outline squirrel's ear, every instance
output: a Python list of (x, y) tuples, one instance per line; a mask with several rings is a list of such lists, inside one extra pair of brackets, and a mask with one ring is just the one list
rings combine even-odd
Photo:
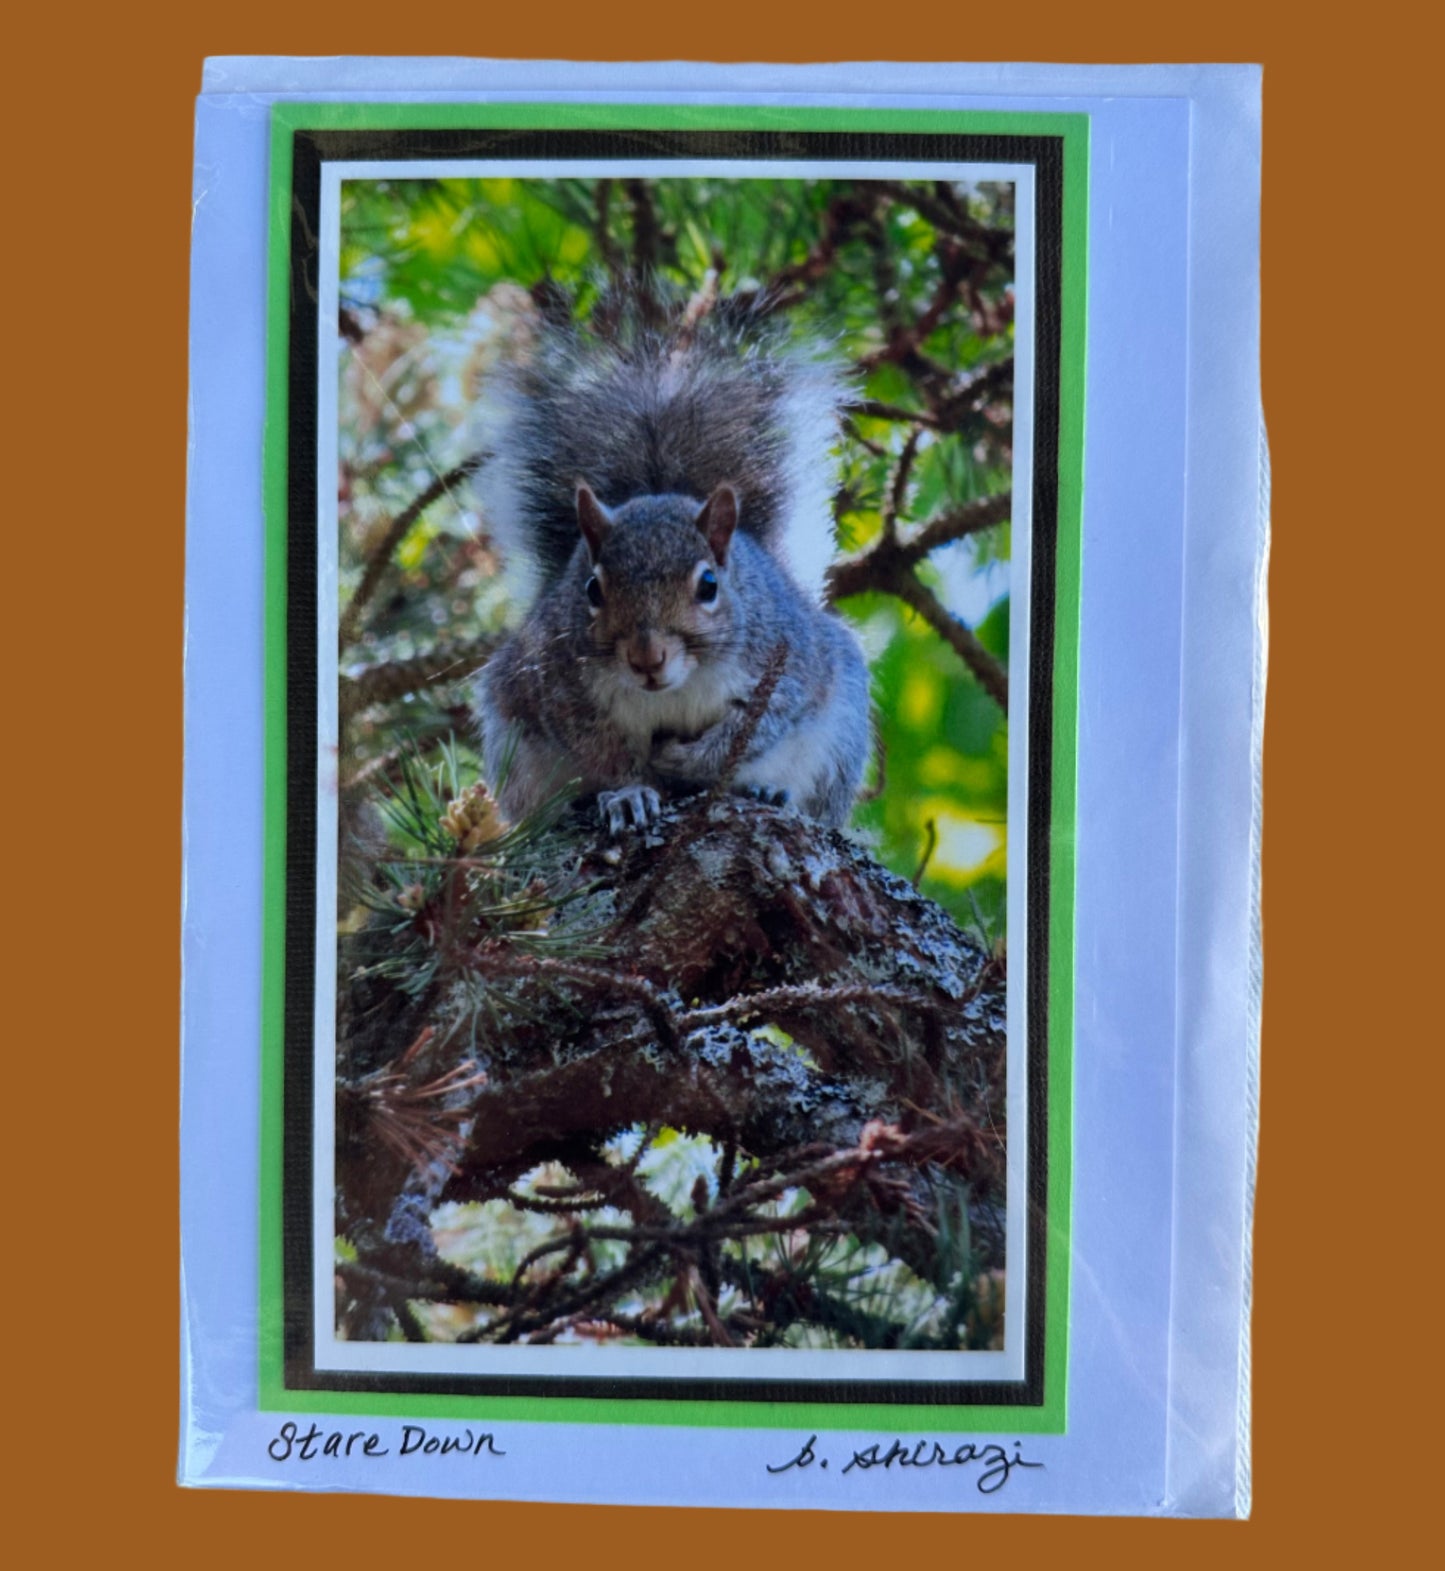
[(713, 491), (697, 516), (696, 521), (720, 565), (725, 565), (729, 546), (738, 522), (738, 495), (730, 485), (722, 484)]
[(595, 564), (599, 556), (603, 541), (612, 525), (612, 520), (610, 515), (587, 485), (579, 483), (576, 494), (576, 504), (579, 529), (586, 543), (591, 560)]

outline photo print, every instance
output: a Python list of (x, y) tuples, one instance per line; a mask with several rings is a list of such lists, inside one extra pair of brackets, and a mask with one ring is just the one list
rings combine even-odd
[(1040, 1405), (1046, 1345), (1050, 1094), (1047, 977), (1060, 378), (1060, 182), (1003, 138), (946, 138), (925, 163), (888, 137), (872, 161), (752, 144), (731, 160), (689, 138), (586, 136), (572, 157), (525, 158), (514, 136), (492, 154), (440, 156), (437, 137), (340, 137), (299, 150), (291, 267), (316, 283), (289, 298), (289, 682), (291, 818), (314, 812), (314, 837), (290, 837), (290, 889), (313, 882), (314, 952), (304, 987), (287, 948), (294, 1031), (286, 1046), (285, 1377), (288, 1388), (699, 1401)]

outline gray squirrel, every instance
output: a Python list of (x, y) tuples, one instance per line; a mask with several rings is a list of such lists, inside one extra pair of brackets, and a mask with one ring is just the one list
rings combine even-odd
[[(801, 564), (832, 553), (830, 448), (835, 435), (842, 383), (823, 363), (783, 346), (754, 320), (720, 311), (664, 329), (624, 315), (607, 334), (566, 323), (544, 325), (519, 363), (494, 377), (477, 426), (488, 457), (475, 483), (488, 529), (509, 558), (523, 552), (536, 571), (536, 599), (521, 626), (483, 668), (475, 694), (485, 773), (505, 815), (520, 819), (571, 780), (596, 797), (612, 832), (653, 822), (667, 793), (718, 785), (796, 809), (830, 826), (847, 821), (870, 753), (869, 676), (852, 630), (797, 582)], [(775, 683), (760, 715), (757, 698), (765, 680)]]

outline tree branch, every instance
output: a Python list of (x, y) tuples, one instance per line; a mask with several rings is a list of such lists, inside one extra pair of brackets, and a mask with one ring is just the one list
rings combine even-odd
[(911, 423), (930, 429), (940, 429), (940, 424), (936, 416), (926, 409), (914, 410), (876, 400), (864, 399), (843, 406), (843, 413), (849, 416)]
[(788, 310), (808, 297), (809, 288), (820, 280), (836, 262), (838, 251), (852, 227), (865, 214), (856, 197), (846, 193), (832, 198), (824, 212), (821, 235), (802, 260), (782, 267), (759, 290), (740, 292), (736, 299), (738, 304), (766, 315)]
[(610, 225), (611, 198), (614, 185), (613, 179), (608, 177), (597, 180), (593, 190), (594, 204), (593, 233), (595, 242), (609, 276), (615, 285), (625, 275), (625, 261), (611, 234)]
[(917, 562), (940, 546), (982, 531), (1010, 518), (1012, 511), (1012, 491), (1006, 491), (996, 495), (975, 500), (941, 514), (923, 524), (901, 544), (901, 552), (906, 561)]
[(944, 607), (935, 594), (910, 572), (899, 576), (889, 589), (914, 610), (950, 644), (989, 695), (1007, 712), (1008, 702), (1008, 677), (1003, 667), (984, 647), (974, 633)]
[(340, 709), (343, 716), (354, 715), (367, 708), (431, 686), (462, 679), (481, 668), (498, 646), (496, 637), (484, 636), (461, 643), (438, 646), (415, 658), (374, 664), (340, 680)]
[(1003, 665), (984, 648), (974, 633), (948, 611), (933, 592), (919, 580), (914, 569), (929, 553), (941, 546), (997, 524), (1012, 515), (1012, 494), (1008, 491), (942, 513), (900, 541), (886, 530), (866, 550), (832, 565), (826, 577), (827, 594), (831, 603), (864, 593), (887, 593), (905, 602), (951, 645), (986, 691), (1007, 712), (1008, 679)]
[(650, 283), (658, 265), (661, 235), (656, 208), (649, 183), (638, 177), (623, 180), (623, 187), (631, 206), (633, 222), (633, 257), (634, 281), (644, 309), (650, 315), (656, 312), (656, 302), (652, 297)]
[[(1012, 397), (1014, 365), (1011, 357), (987, 367), (960, 381), (926, 360), (914, 347), (897, 344), (898, 355), (882, 354), (884, 360), (898, 357), (914, 363), (915, 381), (926, 406), (915, 410), (882, 401), (863, 399), (844, 406), (844, 415), (909, 423), (942, 433), (961, 433), (981, 420), (981, 410), (992, 400)], [(866, 357), (860, 364), (865, 370), (869, 361)]]
[(889, 196), (900, 205), (911, 208), (937, 230), (976, 248), (976, 254), (992, 262), (1006, 261), (1012, 253), (1013, 233), (1005, 229), (991, 229), (950, 203), (917, 187), (894, 181), (873, 182), (876, 189)]
[(812, 1130), (852, 1144), (873, 1110), (839, 1082), (808, 1073), (796, 1058), (729, 1025), (690, 1034), (673, 1054), (658, 1055), (653, 1035), (633, 1016), (630, 1029), (607, 1031), (594, 1019), (595, 1050), (564, 1065), (519, 1076), (482, 1092), (474, 1102), (470, 1146), (446, 1192), (449, 1199), (468, 1199), (489, 1193), (491, 1173), (540, 1160), (577, 1134), (606, 1136), (636, 1123), (653, 1121), (694, 1133), (739, 1134), (751, 1148), (778, 1149), (793, 1145)]

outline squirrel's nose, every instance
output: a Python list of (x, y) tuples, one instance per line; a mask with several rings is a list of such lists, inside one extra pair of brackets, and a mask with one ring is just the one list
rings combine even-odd
[(666, 649), (650, 640), (644, 644), (630, 646), (628, 653), (629, 664), (638, 675), (648, 677), (657, 675), (666, 663)]

